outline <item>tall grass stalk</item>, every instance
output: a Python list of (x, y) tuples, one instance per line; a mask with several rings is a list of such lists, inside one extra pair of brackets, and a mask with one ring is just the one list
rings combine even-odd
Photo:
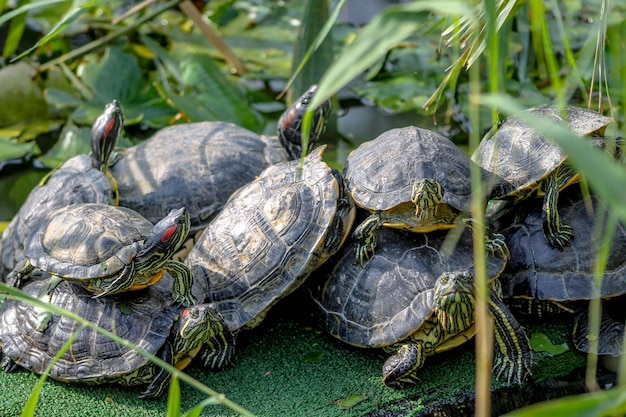
[(179, 379), (210, 397), (214, 402), (214, 404), (221, 404), (244, 416), (251, 417), (255, 417), (252, 413), (228, 399), (222, 394), (215, 391), (183, 372), (159, 358), (154, 356), (131, 342), (124, 339), (94, 324), (75, 313), (45, 302), (28, 294), (21, 290), (0, 282), (0, 294), (4, 294), (6, 298), (12, 299), (27, 303), (34, 307), (43, 309), (53, 314), (60, 315), (74, 320), (81, 325), (89, 328), (99, 333), (123, 346), (134, 350), (158, 366), (167, 370), (172, 376)]

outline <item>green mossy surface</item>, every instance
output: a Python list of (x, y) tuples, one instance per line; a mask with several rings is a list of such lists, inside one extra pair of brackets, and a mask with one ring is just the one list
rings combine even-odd
[[(459, 348), (428, 358), (422, 371), (420, 384), (403, 390), (396, 390), (384, 386), (380, 378), (381, 368), (386, 356), (383, 352), (350, 347), (332, 338), (313, 326), (306, 313), (299, 314), (297, 310), (305, 311), (306, 301), (296, 299), (288, 305), (278, 306), (260, 327), (239, 335), (237, 351), (237, 364), (232, 368), (216, 373), (206, 372), (197, 367), (188, 368), (188, 373), (258, 416), (311, 416), (346, 417), (372, 415), (419, 415), (423, 409), (439, 403), (455, 404), (473, 398), (475, 365), (473, 340)], [(36, 415), (48, 417), (89, 416), (123, 416), (128, 417), (165, 416), (167, 407), (167, 398), (155, 401), (138, 400), (141, 388), (121, 388), (113, 385), (105, 386), (72, 385), (54, 381), (47, 381), (42, 391)], [(38, 380), (36, 375), (23, 371), (9, 374), (0, 373), (0, 416), (18, 416)], [(569, 374), (573, 369), (584, 365), (585, 357), (575, 351), (571, 349), (557, 357), (536, 353), (533, 380), (556, 378)], [(540, 331), (545, 333), (554, 344), (568, 340), (568, 328), (561, 324), (529, 326), (529, 331)], [(182, 410), (187, 411), (205, 398), (200, 393), (181, 382)], [(208, 406), (202, 416), (230, 416), (236, 414), (224, 406)], [(499, 388), (497, 381), (492, 388)]]

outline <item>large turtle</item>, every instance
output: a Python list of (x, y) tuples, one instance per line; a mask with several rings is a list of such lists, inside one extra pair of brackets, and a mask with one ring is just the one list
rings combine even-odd
[[(502, 226), (498, 228), (505, 237), (511, 252), (511, 258), (501, 278), (504, 297), (514, 306), (534, 315), (542, 315), (558, 312), (577, 313), (575, 319), (580, 324), (574, 333), (574, 339), (578, 348), (586, 353), (589, 349), (587, 334), (587, 301), (595, 297), (606, 299), (626, 294), (626, 229), (622, 223), (617, 223), (600, 286), (595, 293), (594, 270), (600, 243), (600, 239), (593, 232), (597, 218), (607, 218), (606, 207), (592, 194), (589, 200), (584, 199), (579, 187), (570, 187), (562, 193), (559, 199), (559, 210), (564, 221), (581, 231), (569, 245), (559, 250), (548, 244), (543, 235), (543, 207), (539, 202), (531, 200), (518, 205), (513, 212), (501, 217), (498, 221)], [(604, 313), (600, 334), (599, 353), (621, 356), (624, 327)]]
[[(333, 260), (329, 273), (309, 288), (316, 305), (315, 314), (324, 329), (339, 340), (358, 347), (383, 349), (391, 355), (382, 366), (383, 382), (389, 386), (397, 387), (418, 381), (418, 371), (423, 365), (427, 356), (451, 349), (469, 340), (475, 331), (474, 322), (474, 258), (471, 233), (465, 230), (460, 239), (451, 251), (443, 246), (446, 238), (445, 232), (411, 233), (390, 229), (383, 229), (379, 232), (380, 248), (362, 267), (353, 262), (354, 241), (347, 243)], [(500, 298), (500, 286), (497, 278), (506, 265), (506, 259), (499, 254), (487, 258), (487, 274), (491, 290), (489, 310), (494, 321), (495, 339), (494, 372), (509, 382), (520, 382), (530, 373), (531, 353), (525, 333)]]
[(194, 279), (205, 279), (208, 284), (207, 300), (214, 303), (224, 317), (227, 326), (233, 331), (256, 326), (263, 318), (270, 307), (300, 286), (312, 271), (338, 250), (349, 231), (354, 219), (354, 204), (345, 196), (341, 176), (321, 160), (325, 145), (316, 149), (302, 161), (298, 160), (281, 163), (268, 168), (254, 181), (238, 190), (228, 201), (221, 212), (207, 227), (185, 261), (193, 273)]
[(93, 125), (91, 136), (92, 155), (79, 155), (72, 158), (43, 178), (39, 185), (32, 190), (25, 202), (4, 231), (0, 253), (0, 280), (4, 279), (14, 268), (24, 260), (24, 242), (39, 226), (48, 215), (56, 209), (74, 204), (87, 202), (113, 204), (118, 204), (117, 183), (108, 170), (109, 159), (123, 127), (124, 115), (122, 106), (115, 100), (106, 106), (104, 111)]
[[(77, 315), (152, 354), (182, 370), (199, 353), (205, 367), (215, 370), (220, 369), (230, 364), (234, 351), (234, 340), (218, 311), (210, 304), (199, 304), (183, 309), (171, 296), (172, 277), (167, 273), (160, 283), (133, 294), (118, 294), (102, 298), (94, 298), (92, 294), (81, 287), (68, 282), (61, 283), (50, 300), (51, 304)], [(53, 314), (49, 327), (42, 331), (37, 330), (39, 309), (26, 302), (7, 297), (0, 311), (0, 342), (2, 365), (6, 371), (14, 370), (20, 366), (40, 374), (44, 373), (56, 380), (94, 384), (113, 383), (129, 386), (149, 384), (141, 397), (154, 399), (166, 391), (171, 375), (140, 354), (135, 348), (119, 344), (91, 328), (83, 328), (81, 324), (69, 317)], [(32, 297), (36, 297), (47, 287), (47, 279), (33, 278), (22, 289)], [(76, 337), (62, 356), (57, 361), (56, 356), (72, 336)], [(194, 295), (201, 301), (205, 289), (194, 287)]]
[[(358, 205), (373, 213), (354, 230), (356, 258), (361, 264), (374, 253), (377, 243), (375, 231), (381, 226), (405, 229), (417, 232), (427, 232), (453, 227), (461, 222), (471, 226), (471, 222), (461, 220), (469, 216), (471, 197), (471, 159), (448, 139), (430, 130), (410, 126), (390, 130), (383, 133), (375, 139), (364, 143), (350, 153), (344, 166), (344, 175), (347, 189)], [(490, 252), (497, 251), (506, 254), (507, 249), (500, 236), (492, 235), (487, 239), (486, 246)]]
[[(573, 231), (571, 226), (561, 221), (557, 207), (559, 191), (578, 180), (580, 175), (567, 162), (567, 155), (561, 148), (514, 115), (508, 118), (493, 135), (489, 135), (482, 140), (472, 156), (472, 160), (489, 172), (494, 173), (494, 177), (488, 182), (491, 189), (489, 199), (500, 199), (521, 200), (534, 195), (543, 197), (544, 210), (543, 221), (543, 232), (548, 243), (555, 248), (561, 248), (569, 243), (573, 236)], [(575, 134), (591, 136), (591, 142), (600, 147), (604, 147), (607, 141), (602, 135), (612, 119), (590, 110), (570, 106), (566, 108), (566, 115), (554, 106), (544, 105), (525, 110), (530, 114), (558, 123), (567, 124)], [(622, 144), (617, 143), (614, 149), (618, 153)]]
[[(56, 286), (63, 280), (74, 282), (99, 296), (144, 288), (158, 281), (167, 271), (175, 277), (172, 296), (175, 302), (191, 306), (195, 301), (191, 294), (192, 276), (185, 264), (169, 259), (187, 237), (189, 229), (189, 217), (185, 208), (175, 209), (158, 223), (154, 225), (133, 210), (99, 203), (84, 203), (66, 207), (53, 212), (27, 240), (25, 246), (26, 264), (15, 269), (9, 276), (9, 283), (19, 287), (35, 268), (52, 274), (49, 287), (41, 297), (49, 297)], [(42, 319), (41, 327), (45, 327), (46, 321)]]
[[(315, 85), (305, 93), (283, 114), (278, 123), (278, 138), (259, 135), (236, 125), (224, 122), (204, 122), (176, 125), (159, 130), (156, 134), (142, 143), (129, 149), (111, 168), (113, 173), (118, 179), (120, 198), (120, 205), (134, 209), (153, 223), (157, 222), (173, 208), (185, 206), (190, 213), (192, 234), (204, 228), (221, 208), (232, 193), (255, 178), (267, 167), (276, 163), (300, 157), (302, 149), (301, 138), (301, 120), (316, 90)], [(330, 108), (330, 101), (326, 101), (315, 113), (309, 148), (323, 132)]]

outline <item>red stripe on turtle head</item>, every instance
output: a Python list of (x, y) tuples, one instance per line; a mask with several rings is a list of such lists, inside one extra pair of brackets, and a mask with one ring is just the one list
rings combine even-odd
[(104, 138), (107, 140), (111, 132), (114, 128), (116, 124), (117, 121), (115, 117), (112, 117), (107, 123), (105, 127), (104, 134)]
[(161, 242), (165, 243), (168, 242), (176, 230), (177, 229), (177, 225), (176, 224), (171, 226), (165, 230), (161, 237)]

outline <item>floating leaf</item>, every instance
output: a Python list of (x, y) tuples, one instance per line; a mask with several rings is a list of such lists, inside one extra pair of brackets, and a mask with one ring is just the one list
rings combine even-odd
[(537, 332), (532, 334), (530, 341), (531, 348), (537, 352), (547, 352), (553, 355), (558, 355), (563, 353), (569, 350), (568, 344), (564, 343), (557, 345), (553, 344), (550, 340), (545, 334), (540, 332)]
[(0, 113), (0, 124), (7, 124), (25, 120), (42, 119), (49, 118), (48, 106), (44, 98), (43, 93), (36, 81), (36, 72), (34, 68), (28, 64), (21, 62), (20, 63), (9, 65), (0, 70), (0, 102), (2, 102), (2, 110)]
[(314, 351), (309, 353), (303, 357), (302, 361), (306, 363), (319, 363), (323, 361), (325, 355), (324, 352), (320, 351)]
[(3, 161), (22, 158), (29, 154), (36, 152), (37, 148), (36, 144), (34, 142), (26, 143), (18, 143), (17, 141), (4, 137), (0, 137), (0, 167), (4, 166), (2, 162)]
[(336, 403), (338, 407), (345, 410), (349, 409), (362, 402), (368, 399), (368, 394), (352, 394), (344, 399), (337, 400)]

